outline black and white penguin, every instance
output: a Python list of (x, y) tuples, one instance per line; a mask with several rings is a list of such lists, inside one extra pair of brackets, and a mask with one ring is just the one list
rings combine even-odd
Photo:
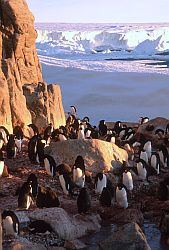
[(85, 139), (91, 139), (92, 138), (91, 135), (91, 131), (92, 133), (91, 128), (86, 128), (84, 131), (85, 135)]
[(75, 161), (73, 168), (73, 181), (78, 187), (83, 188), (85, 184), (85, 166), (83, 157), (80, 155), (78, 155)]
[(54, 177), (56, 174), (56, 163), (53, 157), (49, 155), (45, 154), (44, 157), (44, 166), (48, 175)]
[(4, 145), (6, 145), (8, 141), (9, 137), (9, 132), (4, 126), (0, 126), (0, 134), (4, 143)]
[(81, 123), (80, 122), (79, 128), (77, 134), (77, 138), (80, 139), (85, 139), (85, 129), (83, 124)]
[(24, 135), (23, 132), (22, 128), (18, 125), (13, 128), (13, 133), (15, 136), (15, 142), (17, 149), (18, 152), (21, 152), (22, 150), (22, 143)]
[(112, 196), (108, 188), (106, 187), (104, 187), (101, 194), (99, 198), (99, 201), (102, 206), (105, 206), (110, 207), (111, 206)]
[(70, 115), (72, 115), (76, 117), (77, 117), (77, 110), (75, 106), (71, 105), (70, 108)]
[(141, 125), (148, 122), (149, 120), (149, 118), (147, 117), (140, 117), (139, 120), (139, 124), (141, 124)]
[(48, 123), (50, 124), (45, 128), (44, 133), (43, 139), (46, 141), (46, 144), (50, 144), (50, 140), (52, 133), (54, 130), (52, 123)]
[(116, 142), (116, 136), (114, 131), (110, 130), (107, 131), (106, 141), (110, 142), (115, 144)]
[(80, 192), (77, 199), (77, 203), (78, 213), (85, 213), (90, 209), (91, 205), (91, 199), (86, 188), (84, 186), (80, 191)]
[(33, 163), (37, 163), (37, 146), (38, 142), (42, 140), (42, 137), (38, 134), (39, 135), (35, 135), (29, 140), (28, 145), (28, 156), (31, 162)]
[(38, 191), (38, 181), (36, 175), (33, 173), (31, 173), (28, 177), (27, 182), (30, 183), (31, 183), (32, 190), (32, 194), (34, 198), (36, 198)]
[(126, 186), (127, 190), (131, 191), (132, 189), (133, 191), (133, 179), (131, 173), (128, 168), (126, 168), (123, 173), (122, 176), (122, 183)]
[(51, 232), (49, 233), (53, 232), (53, 230), (49, 223), (48, 223), (43, 220), (36, 220), (32, 222), (31, 222), (28, 227), (29, 232), (33, 234), (40, 233), (44, 234), (43, 233)]
[(73, 195), (73, 188), (74, 186), (69, 174), (65, 173), (64, 173), (60, 175), (59, 174), (59, 179), (61, 187), (65, 195)]
[(120, 130), (121, 132), (122, 126), (121, 121), (116, 121), (114, 125), (113, 131), (114, 130), (117, 136), (119, 136)]
[(150, 160), (152, 152), (152, 144), (150, 140), (148, 140), (144, 143), (143, 148), (147, 154), (148, 158), (148, 160)]
[(158, 153), (157, 152), (153, 152), (151, 156), (150, 163), (150, 164), (157, 172), (158, 175), (160, 172), (160, 158)]
[(94, 139), (98, 139), (99, 137), (99, 129), (95, 126), (94, 125), (91, 129), (91, 137)]
[(11, 235), (17, 237), (15, 236), (19, 235), (20, 231), (20, 224), (18, 218), (14, 212), (10, 210), (4, 210), (2, 214), (2, 219), (3, 227), (5, 231), (6, 236), (7, 235)]
[(147, 165), (149, 161), (147, 152), (143, 149), (141, 149), (139, 158), (145, 161), (146, 163)]
[(34, 124), (30, 124), (28, 125), (29, 129), (29, 136), (31, 139), (34, 135), (38, 135), (39, 133), (38, 127)]
[(18, 209), (29, 209), (30, 205), (32, 204), (33, 200), (32, 190), (31, 181), (29, 182), (25, 182), (19, 190), (18, 203)]
[(10, 159), (16, 158), (17, 148), (15, 142), (15, 135), (11, 134), (10, 133), (8, 142), (6, 146), (7, 158)]
[(166, 168), (164, 167), (169, 167), (169, 156), (168, 151), (166, 146), (162, 144), (159, 148), (158, 150), (159, 158), (160, 156), (160, 161), (163, 167)]
[(139, 159), (137, 162), (137, 163), (136, 167), (137, 165), (138, 178), (141, 180), (146, 180), (147, 176), (147, 172), (146, 167), (147, 164), (146, 163), (143, 159)]
[(126, 188), (123, 184), (118, 184), (116, 188), (116, 200), (119, 206), (123, 208), (127, 208), (128, 206), (128, 202)]
[(37, 207), (40, 208), (47, 207), (45, 208), (54, 207), (59, 207), (60, 205), (59, 199), (56, 192), (49, 187), (43, 187), (39, 186), (38, 189), (38, 193), (37, 197), (36, 202)]
[[(134, 128), (133, 130), (131, 127), (128, 127), (126, 130), (126, 131), (125, 135), (124, 140), (127, 140), (128, 141), (132, 139), (132, 138), (135, 134)], [(122, 137), (122, 139), (123, 139), (123, 138)]]
[(100, 136), (105, 136), (107, 133), (107, 126), (105, 122), (105, 120), (100, 120), (98, 128), (99, 128), (99, 132)]
[(107, 186), (107, 176), (103, 173), (98, 173), (95, 178), (95, 190), (96, 194), (101, 194), (103, 189), (103, 188)]
[(4, 170), (4, 155), (2, 150), (0, 148), (0, 177), (1, 177)]

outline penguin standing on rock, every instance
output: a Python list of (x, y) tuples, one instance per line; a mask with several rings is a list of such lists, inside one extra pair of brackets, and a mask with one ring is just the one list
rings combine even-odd
[(73, 168), (73, 181), (78, 187), (83, 188), (85, 184), (85, 167), (84, 160), (82, 156), (78, 155), (75, 161)]
[(118, 184), (116, 188), (116, 200), (119, 206), (123, 208), (127, 208), (128, 207), (128, 203), (127, 196), (126, 187), (122, 184)]
[(107, 176), (103, 173), (98, 173), (95, 178), (95, 191), (97, 194), (101, 194), (103, 189), (103, 188), (107, 186)]
[(105, 123), (105, 120), (101, 120), (99, 123), (99, 130), (100, 136), (105, 136), (107, 133), (107, 127)]
[(31, 173), (28, 178), (27, 181), (29, 183), (31, 183), (32, 190), (32, 194), (35, 199), (37, 197), (38, 189), (38, 183), (36, 175), (33, 173)]
[(14, 212), (10, 210), (4, 210), (2, 214), (2, 219), (3, 227), (5, 231), (5, 234), (8, 235), (15, 236), (15, 237), (20, 234), (19, 233), (20, 226), (18, 218)]
[(153, 152), (155, 153), (152, 153), (150, 161), (150, 164), (157, 172), (158, 175), (160, 172), (160, 158), (158, 153), (157, 152)]
[(122, 180), (123, 184), (126, 186), (127, 190), (131, 191), (132, 189), (133, 191), (133, 181), (132, 176), (130, 171), (126, 168), (123, 173)]
[(112, 196), (108, 188), (106, 187), (104, 187), (101, 194), (99, 198), (99, 201), (102, 206), (110, 207), (111, 206)]
[(73, 195), (73, 188), (74, 186), (69, 174), (65, 173), (64, 173), (60, 175), (59, 174), (59, 178), (60, 184), (65, 195)]
[(33, 201), (32, 188), (31, 183), (32, 185), (32, 181), (27, 181), (29, 182), (25, 182), (22, 186), (19, 191), (18, 202), (18, 209), (29, 209), (30, 206)]
[(15, 135), (11, 134), (10, 133), (9, 138), (6, 148), (7, 154), (7, 158), (10, 159), (16, 158), (17, 148), (15, 142)]
[(48, 175), (54, 177), (56, 174), (56, 163), (53, 157), (49, 155), (45, 154), (44, 157), (44, 166)]
[(86, 188), (84, 186), (80, 191), (80, 192), (77, 199), (77, 203), (78, 213), (85, 213), (90, 209), (91, 205), (91, 200)]

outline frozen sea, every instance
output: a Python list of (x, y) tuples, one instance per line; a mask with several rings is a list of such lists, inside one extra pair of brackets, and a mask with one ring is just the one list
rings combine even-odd
[(164, 23), (158, 24), (74, 24), (38, 23), (36, 27), (38, 35), (36, 45), (42, 66), (44, 80), (48, 83), (58, 83), (61, 87), (63, 102), (65, 111), (69, 111), (71, 105), (76, 105), (79, 117), (89, 116), (92, 123), (97, 125), (99, 120), (114, 121), (118, 120), (125, 121), (137, 121), (140, 116), (148, 116), (151, 118), (158, 116), (169, 118), (169, 113), (168, 109), (169, 103), (169, 24)]

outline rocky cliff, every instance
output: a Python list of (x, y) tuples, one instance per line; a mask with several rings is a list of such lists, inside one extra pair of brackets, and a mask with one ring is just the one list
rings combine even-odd
[(24, 0), (0, 0), (0, 65), (1, 63), (0, 72), (0, 125), (5, 125), (11, 132), (13, 127), (17, 124), (22, 125), (34, 122), (38, 127), (46, 126), (50, 121), (56, 127), (65, 123), (64, 111), (62, 104), (61, 94), (59, 86), (48, 86), (43, 81), (41, 67), (37, 54), (35, 43), (37, 33), (34, 27), (34, 18), (32, 14), (29, 10), (27, 4)]

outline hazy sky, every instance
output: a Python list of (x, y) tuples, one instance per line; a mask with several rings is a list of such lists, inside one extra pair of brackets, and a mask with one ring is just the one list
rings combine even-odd
[(143, 22), (169, 22), (169, 0), (105, 0), (45, 0), (26, 0), (29, 6), (35, 17), (35, 22), (80, 22), (103, 22), (112, 23), (123, 22), (127, 23), (132, 22), (132, 23)]

